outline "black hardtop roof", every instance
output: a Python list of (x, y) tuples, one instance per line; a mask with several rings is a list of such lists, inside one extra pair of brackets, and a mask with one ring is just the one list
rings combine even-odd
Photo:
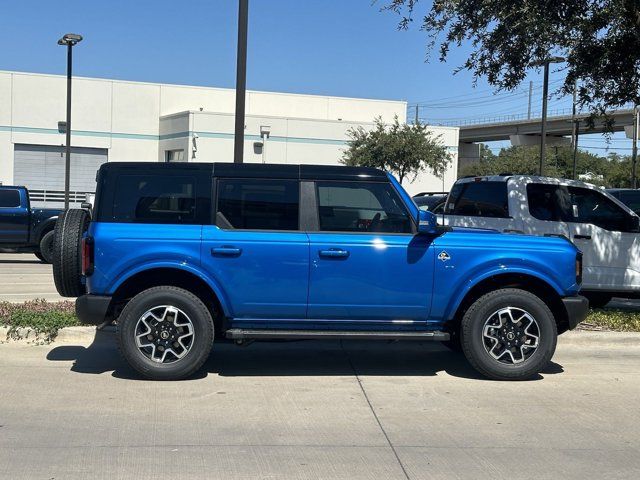
[(132, 172), (135, 170), (161, 172), (186, 171), (191, 170), (219, 177), (270, 178), (308, 179), (313, 180), (384, 181), (388, 180), (385, 172), (376, 168), (326, 165), (301, 165), (245, 163), (241, 164), (223, 162), (207, 163), (195, 162), (191, 163), (185, 162), (167, 163), (155, 162), (112, 162), (101, 165), (100, 172), (123, 170)]

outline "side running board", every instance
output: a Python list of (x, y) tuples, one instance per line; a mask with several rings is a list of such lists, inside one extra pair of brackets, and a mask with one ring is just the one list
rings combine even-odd
[(300, 340), (305, 339), (328, 340), (348, 339), (357, 340), (396, 340), (445, 341), (450, 339), (449, 333), (438, 331), (338, 331), (304, 330), (250, 329), (240, 329), (234, 328), (226, 331), (226, 337), (235, 340), (285, 339), (291, 339)]

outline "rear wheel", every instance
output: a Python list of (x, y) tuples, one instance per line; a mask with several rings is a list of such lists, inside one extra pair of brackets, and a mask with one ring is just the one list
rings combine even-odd
[(466, 357), (474, 368), (487, 377), (498, 380), (520, 380), (529, 378), (538, 373), (547, 366), (555, 351), (557, 340), (557, 326), (551, 310), (539, 297), (527, 291), (509, 288), (499, 290), (486, 294), (475, 301), (465, 314), (461, 322), (462, 347)]
[(39, 255), (36, 252), (36, 256), (46, 263), (52, 263), (53, 255), (54, 249), (53, 251), (54, 237), (54, 231), (52, 230), (43, 235), (39, 245), (40, 250)]
[(187, 378), (195, 373), (208, 358), (213, 344), (214, 330), (213, 320), (209, 311), (199, 298), (186, 290), (170, 286), (160, 286), (143, 291), (127, 303), (118, 320), (118, 340), (120, 351), (129, 365), (144, 377), (156, 380), (177, 380)]
[(90, 219), (86, 210), (80, 209), (70, 209), (62, 213), (58, 218), (54, 229), (53, 244), (53, 271), (55, 286), (60, 295), (67, 297), (77, 297), (85, 293), (85, 287), (82, 277), (82, 262), (81, 258), (82, 250), (82, 236), (88, 227)]

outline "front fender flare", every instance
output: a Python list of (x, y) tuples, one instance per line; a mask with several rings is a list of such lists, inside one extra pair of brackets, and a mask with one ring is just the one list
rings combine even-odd
[(464, 281), (460, 283), (460, 288), (452, 290), (460, 292), (451, 299), (447, 306), (444, 317), (448, 320), (452, 320), (467, 294), (476, 286), (487, 279), (501, 275), (516, 274), (532, 277), (548, 285), (560, 296), (564, 296), (563, 290), (556, 280), (549, 276), (543, 273), (523, 267), (508, 267), (506, 268), (495, 267), (481, 271), (480, 275), (475, 274), (472, 276), (466, 277)]

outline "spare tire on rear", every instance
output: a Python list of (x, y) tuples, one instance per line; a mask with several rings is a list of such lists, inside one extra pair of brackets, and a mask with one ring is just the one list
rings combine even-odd
[(60, 295), (66, 297), (77, 297), (82, 295), (86, 292), (82, 277), (82, 236), (88, 227), (90, 219), (88, 212), (82, 209), (69, 209), (62, 213), (57, 219), (54, 231), (53, 250), (53, 271), (55, 286)]

